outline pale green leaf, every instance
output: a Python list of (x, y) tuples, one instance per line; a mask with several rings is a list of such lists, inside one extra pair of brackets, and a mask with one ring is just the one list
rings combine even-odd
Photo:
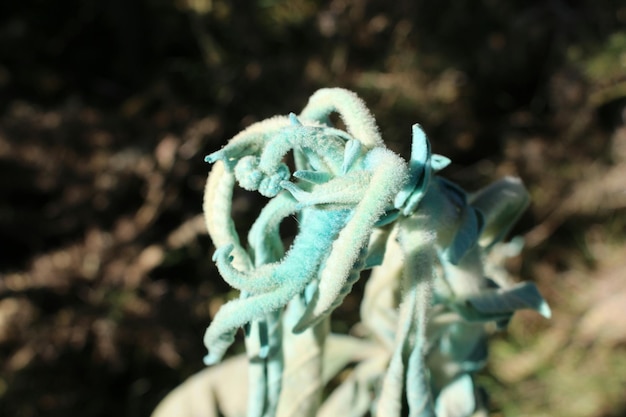
[(448, 385), (442, 390), (437, 399), (435, 408), (437, 417), (469, 417), (473, 414), (476, 407), (476, 403), (474, 389), (474, 385), (470, 374), (463, 374)]

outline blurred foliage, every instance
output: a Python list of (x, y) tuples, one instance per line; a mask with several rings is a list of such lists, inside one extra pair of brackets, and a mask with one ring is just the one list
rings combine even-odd
[[(623, 307), (626, 152), (624, 73), (626, 6), (621, 0), (409, 1), (328, 0), (324, 1), (220, 0), (68, 0), (0, 3), (0, 242), (0, 416), (147, 415), (164, 394), (201, 366), (203, 330), (227, 294), (210, 260), (211, 245), (199, 217), (203, 184), (207, 169), (201, 158), (251, 122), (302, 107), (309, 95), (319, 87), (342, 86), (360, 93), (377, 116), (384, 136), (394, 149), (407, 155), (411, 123), (420, 122), (428, 133), (435, 151), (452, 157), (454, 163), (444, 174), (472, 190), (508, 173), (522, 177), (535, 201), (515, 232), (524, 234), (528, 244), (522, 259), (508, 266), (523, 279), (534, 279), (552, 304), (556, 319), (548, 322), (522, 317), (493, 344), (494, 361), (484, 378), (491, 387), (494, 415), (569, 415), (614, 417), (626, 415), (625, 344)], [(235, 215), (258, 203), (248, 193), (236, 195)], [(359, 285), (337, 317), (339, 327), (358, 297)]]

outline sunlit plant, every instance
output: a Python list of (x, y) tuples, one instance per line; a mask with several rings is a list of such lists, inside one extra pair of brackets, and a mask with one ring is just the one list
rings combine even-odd
[[(156, 409), (154, 416), (390, 416), (466, 417), (486, 414), (486, 403), (472, 376), (486, 364), (488, 332), (506, 326), (516, 309), (531, 308), (548, 318), (551, 311), (532, 282), (512, 283), (497, 264), (489, 264), (490, 254), (519, 250), (519, 242), (501, 243), (504, 237), (528, 204), (528, 196), (520, 180), (508, 177), (469, 195), (457, 185), (435, 174), (449, 164), (449, 159), (432, 153), (429, 142), (420, 125), (413, 125), (411, 157), (408, 162), (385, 147), (375, 121), (364, 103), (352, 92), (341, 89), (321, 89), (313, 95), (300, 115), (277, 116), (254, 124), (230, 140), (225, 147), (205, 157), (213, 166), (205, 189), (204, 208), (208, 231), (217, 249), (213, 258), (223, 279), (239, 292), (239, 298), (223, 304), (205, 333), (204, 342), (208, 350), (205, 363), (213, 366), (179, 387)], [(330, 333), (330, 317), (366, 270), (370, 270), (361, 304), (361, 321), (349, 336)], [(244, 240), (240, 239), (231, 214), (233, 192), (236, 185), (269, 198)], [(241, 327), (245, 336), (246, 355), (220, 363)], [(289, 217), (297, 219), (298, 232), (288, 248), (279, 225)], [(338, 112), (346, 129), (334, 127), (329, 116)]]

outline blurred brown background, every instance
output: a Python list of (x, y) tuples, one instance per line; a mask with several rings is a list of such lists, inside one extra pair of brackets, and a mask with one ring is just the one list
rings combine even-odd
[[(516, 229), (528, 241), (522, 257), (507, 263), (515, 277), (537, 281), (555, 313), (551, 322), (526, 312), (515, 317), (508, 332), (493, 338), (490, 367), (478, 379), (492, 394), (493, 416), (626, 417), (626, 126), (626, 2), (614, 0), (419, 1), (201, 0), (32, 0), (0, 3), (0, 416), (147, 416), (161, 398), (188, 375), (202, 368), (204, 329), (228, 293), (210, 259), (213, 248), (200, 218), (203, 183), (209, 168), (202, 158), (250, 123), (278, 113), (298, 112), (318, 87), (341, 86), (358, 92), (371, 107), (391, 148), (408, 156), (411, 124), (419, 121), (428, 133), (435, 151), (453, 158), (453, 165), (442, 174), (472, 190), (504, 175), (520, 175), (532, 194), (533, 204)], [(359, 298), (352, 294), (338, 313), (336, 327), (345, 327), (354, 317)], [(243, 227), (252, 220), (244, 212), (251, 198), (242, 194), (234, 207)]]

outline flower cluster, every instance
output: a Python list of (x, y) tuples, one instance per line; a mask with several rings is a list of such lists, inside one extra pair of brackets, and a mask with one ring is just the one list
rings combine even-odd
[[(472, 415), (483, 407), (471, 374), (486, 363), (486, 322), (504, 327), (516, 309), (532, 308), (549, 317), (550, 310), (532, 283), (513, 284), (497, 277), (486, 278), (485, 257), (497, 246), (527, 205), (529, 197), (518, 179), (506, 178), (472, 195), (436, 174), (450, 162), (447, 158), (431, 153), (430, 144), (419, 125), (413, 125), (411, 158), (408, 162), (385, 147), (373, 118), (365, 105), (354, 93), (341, 89), (321, 89), (313, 95), (300, 115), (279, 116), (256, 123), (233, 138), (224, 148), (205, 157), (213, 166), (206, 187), (204, 205), (207, 227), (217, 249), (213, 257), (224, 281), (241, 292), (239, 298), (223, 305), (205, 333), (206, 364), (220, 362), (239, 328), (244, 327), (249, 365), (248, 416), (354, 415), (463, 417)], [(329, 334), (329, 317), (366, 269), (372, 269), (361, 307), (362, 324), (369, 336), (362, 338)], [(269, 198), (242, 244), (231, 215), (232, 194), (236, 185)], [(323, 393), (326, 383), (348, 363), (356, 363), (349, 377), (324, 400)], [(289, 216), (298, 219), (298, 233), (287, 249), (279, 227)], [(341, 117), (346, 130), (334, 127), (329, 116), (336, 111)], [(286, 161), (291, 153), (292, 167)]]

